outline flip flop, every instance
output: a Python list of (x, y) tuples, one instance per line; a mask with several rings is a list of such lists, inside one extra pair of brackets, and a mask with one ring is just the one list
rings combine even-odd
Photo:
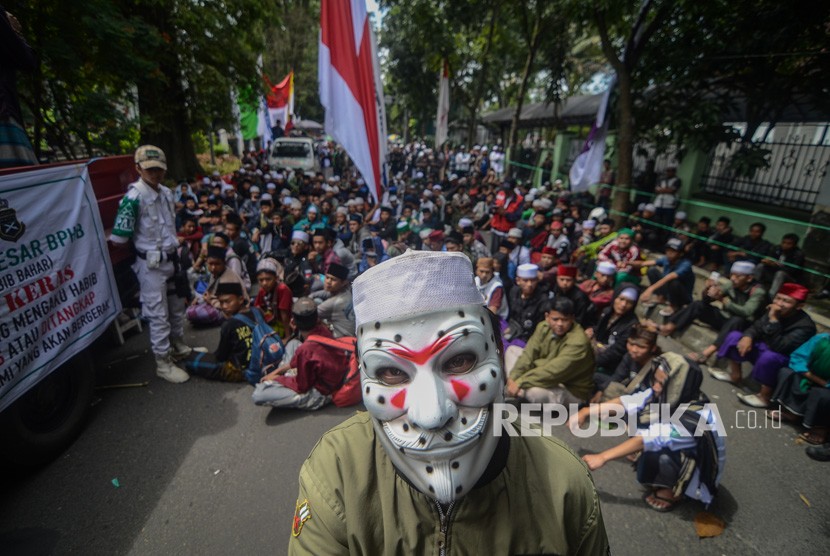
[[(666, 513), (672, 511), (683, 499), (671, 499), (660, 496), (654, 491), (643, 494), (642, 500), (653, 510), (660, 513)], [(662, 506), (655, 503), (654, 500), (648, 500), (651, 498), (668, 503), (668, 506)]]
[(799, 434), (798, 438), (809, 444), (814, 445), (820, 445), (824, 443), (824, 441), (816, 436), (810, 431), (806, 431)]
[(734, 385), (738, 385), (741, 381), (735, 382), (732, 381), (731, 373), (710, 367), (707, 367), (707, 371), (710, 376), (715, 379), (721, 381), (730, 383)]
[(751, 407), (758, 408), (767, 408), (770, 404), (762, 400), (758, 395), (754, 394), (745, 394), (742, 392), (738, 392), (737, 395), (739, 401)]

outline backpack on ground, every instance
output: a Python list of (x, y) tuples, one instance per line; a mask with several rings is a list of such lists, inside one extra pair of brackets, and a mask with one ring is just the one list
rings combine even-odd
[(362, 397), (358, 362), (356, 354), (356, 337), (342, 337), (337, 339), (324, 337), (319, 335), (310, 335), (305, 342), (315, 342), (333, 348), (343, 350), (344, 355), (348, 356), (348, 370), (345, 375), (342, 383), (332, 396), (332, 401), (335, 406), (340, 407), (346, 407), (358, 404), (362, 401)]
[(237, 319), (252, 330), (251, 354), (248, 368), (244, 370), (244, 375), (249, 384), (256, 385), (261, 378), (278, 367), (282, 360), (285, 350), (279, 335), (265, 320), (264, 316), (258, 308), (252, 306), (251, 311), (255, 318), (256, 323), (243, 314), (237, 314), (231, 317)]

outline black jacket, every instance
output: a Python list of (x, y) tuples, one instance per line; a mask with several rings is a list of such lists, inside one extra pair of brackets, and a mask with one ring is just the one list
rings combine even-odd
[(633, 326), (639, 321), (634, 311), (624, 315), (609, 326), (610, 321), (613, 314), (613, 307), (607, 307), (600, 317), (594, 332), (594, 339), (605, 346), (596, 354), (596, 366), (608, 372), (616, 369), (623, 357), (627, 352), (627, 340), (633, 330)]
[(789, 355), (796, 349), (816, 334), (816, 326), (810, 317), (802, 310), (798, 310), (791, 316), (774, 323), (770, 322), (768, 314), (764, 315), (750, 326), (743, 335), (752, 338), (753, 343), (764, 342), (772, 351), (784, 355)]

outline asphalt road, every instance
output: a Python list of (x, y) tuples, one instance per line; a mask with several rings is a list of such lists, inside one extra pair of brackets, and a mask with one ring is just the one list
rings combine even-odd
[[(0, 480), (0, 555), (99, 554), (285, 554), (293, 515), (299, 467), (321, 434), (356, 410), (329, 408), (313, 413), (269, 410), (252, 405), (249, 386), (213, 383), (195, 378), (183, 385), (171, 385), (155, 377), (146, 333), (130, 337), (124, 347), (116, 349), (102, 344), (96, 350), (100, 384), (120, 384), (150, 381), (147, 387), (99, 390), (86, 431), (59, 459), (40, 469), (28, 472), (4, 471)], [(613, 461), (594, 473), (613, 554), (825, 554), (830, 532), (830, 500), (827, 477), (830, 465), (814, 462), (804, 455), (804, 446), (795, 443), (797, 430), (785, 424), (776, 430), (760, 411), (753, 416), (737, 402), (730, 386), (705, 378), (704, 389), (718, 406), (727, 430), (728, 461), (719, 495), (709, 511), (727, 522), (726, 530), (717, 538), (698, 539), (693, 522), (703, 506), (689, 500), (670, 513), (659, 514), (645, 507), (631, 464)], [(598, 451), (618, 441), (610, 438), (576, 438), (562, 427), (553, 431), (579, 453)], [(189, 339), (207, 346), (215, 345), (216, 330), (189, 332)]]

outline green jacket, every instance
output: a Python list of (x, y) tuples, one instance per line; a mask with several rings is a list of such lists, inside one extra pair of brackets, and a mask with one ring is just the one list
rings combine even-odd
[(552, 389), (562, 384), (571, 394), (586, 401), (591, 395), (594, 388), (593, 375), (595, 368), (594, 354), (590, 341), (579, 324), (574, 322), (573, 328), (562, 338), (555, 337), (547, 323), (544, 321), (539, 323), (511, 372), (510, 377), (522, 388), (537, 387)]
[[(324, 434), (300, 470), (300, 490), (289, 545), (289, 554), (318, 556), (356, 554), (375, 556), (516, 554), (603, 555), (608, 554), (608, 543), (597, 495), (587, 468), (563, 443), (553, 437), (503, 437), (497, 452), (505, 461), (489, 482), (475, 488), (442, 512), (434, 500), (416, 490), (397, 473), (375, 435), (369, 413), (358, 414)], [(441, 512), (446, 516), (443, 534)]]
[(767, 290), (759, 284), (755, 283), (751, 286), (748, 292), (737, 291), (731, 281), (723, 289), (725, 296), (723, 300), (723, 307), (727, 317), (737, 316), (749, 320), (760, 318), (760, 310), (767, 306), (768, 302)]

